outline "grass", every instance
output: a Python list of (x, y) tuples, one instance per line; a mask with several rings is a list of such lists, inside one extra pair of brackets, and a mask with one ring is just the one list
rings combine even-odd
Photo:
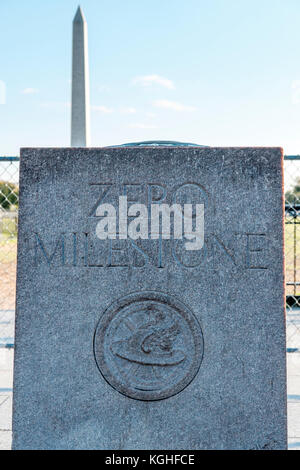
[(17, 244), (17, 238), (12, 236), (6, 233), (0, 235), (0, 310), (15, 309), (15, 297), (16, 275)]
[[(300, 223), (296, 224), (285, 224), (285, 253), (286, 275), (286, 282), (294, 282), (294, 260), (296, 265), (296, 282), (300, 282)], [(293, 286), (287, 286), (287, 294), (291, 294), (300, 295), (300, 286), (297, 286), (295, 291)], [(296, 255), (294, 259), (294, 257), (294, 250)]]
[(12, 218), (8, 217), (2, 217), (0, 220), (0, 238), (1, 236), (2, 235), (17, 236), (17, 219), (16, 217)]
[(6, 264), (14, 262), (16, 262), (17, 250), (17, 238), (10, 235), (3, 233), (0, 236), (0, 263)]

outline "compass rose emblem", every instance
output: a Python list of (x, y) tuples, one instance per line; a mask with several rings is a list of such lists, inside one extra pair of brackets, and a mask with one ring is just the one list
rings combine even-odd
[(96, 328), (94, 340), (94, 353), (99, 370), (109, 384), (122, 393), (132, 398), (143, 400), (156, 400), (166, 398), (180, 392), (193, 380), (202, 362), (203, 350), (203, 337), (201, 328), (196, 318), (190, 310), (176, 299), (168, 295), (160, 293), (148, 291), (136, 294), (132, 294), (121, 299), (108, 308), (101, 318)]

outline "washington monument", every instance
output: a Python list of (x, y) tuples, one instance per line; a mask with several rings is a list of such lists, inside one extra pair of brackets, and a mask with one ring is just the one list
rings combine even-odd
[(72, 78), (72, 100), (71, 123), (71, 147), (85, 147), (90, 146), (90, 108), (89, 85), (88, 49), (88, 41), (87, 24), (81, 8), (78, 7), (73, 23)]

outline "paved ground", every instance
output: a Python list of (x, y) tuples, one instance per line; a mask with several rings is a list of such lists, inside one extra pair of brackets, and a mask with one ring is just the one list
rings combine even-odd
[[(287, 346), (289, 351), (294, 351), (287, 353), (288, 381), (288, 424), (289, 450), (300, 450), (300, 309), (297, 311), (293, 311), (287, 315)], [(9, 349), (1, 346), (1, 340), (3, 346), (6, 342), (10, 343), (13, 336), (13, 312), (6, 311), (5, 316), (5, 323), (2, 324), (0, 319), (0, 332), (5, 333), (0, 337), (0, 450), (5, 449), (10, 449), (11, 443), (11, 431), (12, 399), (13, 349)]]
[[(288, 353), (287, 356), (288, 378), (288, 424), (289, 450), (300, 450), (300, 351), (297, 353)], [(300, 331), (299, 334), (300, 337)]]
[(10, 449), (11, 443), (11, 428), (12, 406), (12, 384), (13, 376), (12, 378), (13, 368), (13, 349), (0, 348), (0, 450), (6, 449)]

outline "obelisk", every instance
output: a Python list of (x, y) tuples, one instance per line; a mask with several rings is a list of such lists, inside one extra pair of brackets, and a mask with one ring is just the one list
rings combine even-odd
[(88, 56), (88, 42), (87, 23), (83, 14), (81, 7), (79, 6), (73, 21), (73, 40), (72, 63), (72, 100), (71, 123), (71, 147), (85, 147), (90, 145), (90, 114), (89, 91), (89, 79)]

